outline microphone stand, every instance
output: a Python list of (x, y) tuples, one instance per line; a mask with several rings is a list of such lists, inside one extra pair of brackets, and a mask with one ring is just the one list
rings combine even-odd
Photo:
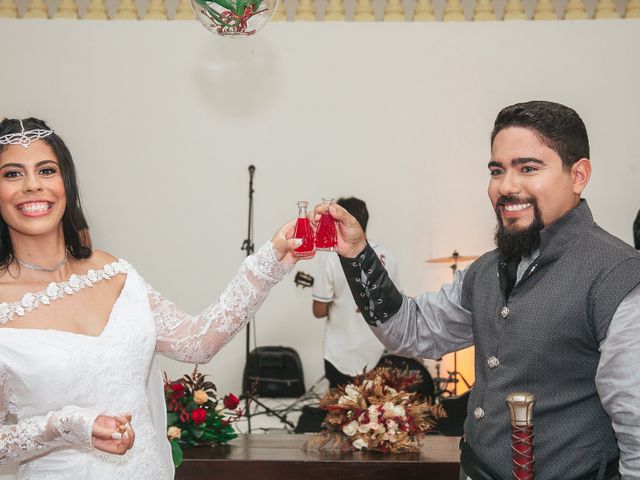
[[(249, 173), (249, 196), (248, 217), (247, 238), (242, 242), (241, 250), (246, 251), (246, 257), (250, 256), (254, 251), (253, 234), (253, 195), (254, 191), (253, 186), (253, 177), (255, 170), (255, 166), (249, 165), (248, 169)], [(246, 329), (245, 365), (248, 364), (250, 352), (250, 339), (251, 319), (247, 322)], [(248, 394), (245, 398), (245, 413), (248, 424), (248, 433), (251, 433), (251, 422), (250, 403), (251, 399)]]
[[(287, 419), (287, 412), (292, 406), (286, 409), (283, 414), (272, 409), (254, 397), (251, 392), (243, 392), (245, 404), (245, 415), (247, 419), (248, 433), (251, 434), (251, 418), (250, 405), (251, 401), (263, 409), (265, 414), (274, 416), (293, 430), (296, 426)], [(253, 176), (256, 170), (255, 166), (251, 165), (248, 167), (249, 175), (249, 198), (248, 217), (247, 238), (242, 242), (241, 250), (246, 251), (246, 257), (250, 256), (254, 252), (253, 233)], [(246, 330), (245, 363), (245, 369), (248, 364), (250, 353), (250, 342), (251, 320), (247, 321)]]

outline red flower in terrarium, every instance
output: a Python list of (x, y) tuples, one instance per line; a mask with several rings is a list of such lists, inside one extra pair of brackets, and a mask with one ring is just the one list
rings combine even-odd
[(229, 410), (233, 410), (238, 407), (238, 406), (240, 402), (239, 398), (234, 395), (230, 392), (228, 395), (224, 397), (223, 402), (224, 406)]
[(207, 413), (205, 409), (201, 408), (195, 408), (191, 413), (192, 420), (197, 424), (200, 424), (204, 422), (206, 418)]

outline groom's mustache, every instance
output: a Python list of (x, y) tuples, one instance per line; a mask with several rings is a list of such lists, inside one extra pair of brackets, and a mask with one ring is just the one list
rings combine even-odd
[(504, 206), (507, 204), (520, 204), (531, 203), (534, 208), (537, 204), (535, 197), (522, 197), (514, 195), (508, 195), (506, 196), (500, 196), (496, 202), (496, 206)]

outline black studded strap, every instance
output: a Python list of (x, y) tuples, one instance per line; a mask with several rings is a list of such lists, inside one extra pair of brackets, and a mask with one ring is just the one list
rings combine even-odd
[(403, 296), (394, 285), (382, 263), (371, 246), (368, 243), (364, 250), (354, 258), (340, 257), (341, 264), (355, 301), (366, 322), (372, 325), (383, 323), (393, 316), (401, 307), (403, 300)]

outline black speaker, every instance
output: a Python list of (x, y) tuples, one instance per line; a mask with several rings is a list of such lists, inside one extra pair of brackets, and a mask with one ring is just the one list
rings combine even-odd
[(304, 394), (305, 388), (302, 365), (299, 355), (293, 348), (281, 346), (267, 346), (254, 349), (250, 354), (243, 375), (243, 392), (248, 393), (253, 392), (257, 396), (276, 398), (289, 398), (298, 397)]
[(447, 418), (441, 419), (436, 427), (438, 431), (447, 436), (462, 436), (464, 432), (463, 428), (467, 413), (467, 407), (471, 390), (457, 396), (441, 397), (443, 398), (439, 401), (447, 414)]
[(298, 422), (294, 431), (298, 434), (305, 433), (311, 433), (320, 432), (322, 429), (322, 424), (325, 418), (327, 412), (320, 408), (307, 405), (302, 408), (302, 412), (299, 418)]

